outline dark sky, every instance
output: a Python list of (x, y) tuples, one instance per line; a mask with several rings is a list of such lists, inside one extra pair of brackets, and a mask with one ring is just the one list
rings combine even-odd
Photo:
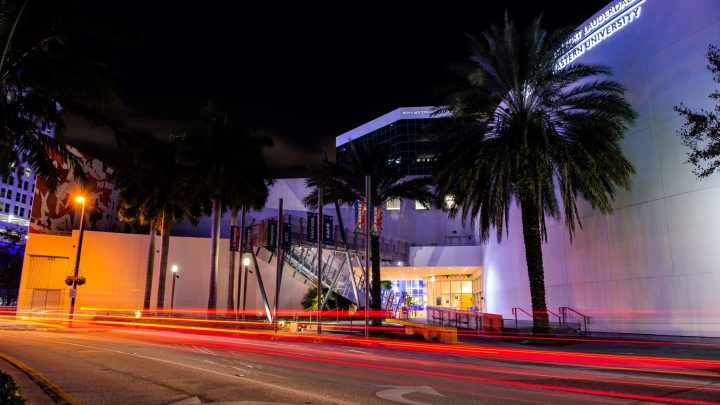
[[(501, 22), (505, 11), (521, 26), (542, 12), (545, 26), (578, 25), (608, 3), (604, 0), (540, 1), (438, 1), (431, 3), (412, 1), (356, 2), (265, 2), (261, 5), (238, 1), (209, 1), (200, 2), (113, 0), (102, 3), (105, 10), (135, 28), (141, 37), (132, 48), (114, 53), (124, 107), (117, 113), (130, 124), (162, 135), (190, 127), (198, 116), (200, 106), (207, 100), (213, 100), (236, 111), (253, 116), (271, 133), (276, 145), (267, 155), (279, 176), (302, 176), (305, 166), (319, 160), (321, 144), (332, 150), (335, 136), (400, 106), (435, 105), (446, 97), (442, 89), (455, 78), (448, 67), (467, 58), (465, 33), (479, 35), (489, 24)], [(109, 159), (115, 144), (111, 135), (77, 126), (66, 140), (101, 157)]]

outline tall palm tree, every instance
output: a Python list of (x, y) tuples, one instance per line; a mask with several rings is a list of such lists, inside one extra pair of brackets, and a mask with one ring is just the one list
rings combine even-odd
[[(212, 316), (217, 307), (217, 279), (219, 256), (220, 223), (223, 212), (229, 207), (236, 209), (262, 209), (269, 194), (268, 187), (272, 184), (273, 176), (264, 159), (264, 149), (273, 146), (272, 139), (262, 135), (251, 125), (241, 120), (235, 122), (231, 120), (228, 114), (221, 112), (210, 103), (203, 108), (203, 125), (186, 138), (184, 157), (192, 166), (197, 180), (211, 200), (211, 244), (210, 281), (208, 303), (208, 311)], [(232, 310), (232, 298), (228, 298), (228, 310)]]
[[(335, 201), (342, 205), (350, 206), (365, 199), (365, 176), (371, 176), (371, 202), (380, 207), (389, 200), (400, 199), (416, 200), (427, 205), (434, 205), (435, 198), (430, 186), (431, 180), (430, 176), (408, 177), (404, 174), (404, 166), (389, 158), (390, 152), (388, 148), (378, 144), (362, 143), (352, 147), (351, 152), (341, 162), (324, 162), (321, 171), (311, 174), (306, 184), (312, 191), (305, 197), (304, 202), (308, 207), (317, 208), (318, 201), (317, 188), (323, 188), (324, 201), (330, 202)], [(378, 234), (371, 234), (371, 259), (372, 263), (371, 308), (377, 311), (381, 310), (380, 249)], [(374, 318), (373, 323), (377, 325), (380, 320)]]
[(145, 311), (149, 310), (154, 269), (155, 237), (158, 227), (161, 232), (161, 249), (160, 270), (157, 297), (157, 307), (160, 311), (164, 308), (165, 288), (166, 283), (170, 233), (173, 223), (187, 218), (195, 225), (201, 214), (201, 200), (189, 173), (190, 168), (179, 163), (178, 156), (183, 138), (182, 136), (173, 136), (167, 141), (161, 141), (148, 134), (137, 134), (125, 142), (124, 147), (128, 160), (127, 164), (120, 169), (117, 182), (120, 190), (120, 215), (122, 220), (136, 220), (150, 227), (145, 291), (143, 307)]
[(534, 321), (534, 332), (549, 331), (545, 293), (542, 242), (547, 239), (545, 217), (562, 218), (572, 239), (576, 225), (581, 225), (576, 201), (578, 194), (603, 214), (611, 212), (613, 199), (618, 186), (629, 190), (634, 169), (621, 150), (619, 142), (637, 115), (624, 96), (624, 87), (610, 79), (611, 68), (601, 65), (575, 62), (561, 69), (557, 63), (571, 46), (569, 29), (547, 32), (541, 28), (539, 17), (522, 33), (506, 18), (503, 26), (493, 26), (478, 40), (471, 37), (471, 62), (465, 88), (452, 95), (443, 111), (451, 114), (453, 126), (450, 147), (440, 155), (435, 178), (439, 194), (453, 194), (463, 219), (470, 218), (478, 221), (481, 238), (486, 241), (493, 227), (499, 242), (508, 224), (511, 205), (518, 204), (520, 209)]
[(90, 15), (65, 2), (57, 2), (46, 0), (1, 0), (0, 5), (0, 163), (0, 174), (7, 175), (13, 165), (18, 168), (25, 163), (53, 189), (58, 185), (59, 175), (53, 164), (53, 156), (59, 156), (71, 166), (77, 179), (85, 179), (81, 161), (52, 136), (61, 136), (65, 130), (64, 117), (77, 116), (94, 125), (104, 125), (120, 131), (122, 126), (116, 121), (97, 111), (98, 107), (117, 101), (108, 64), (93, 56), (91, 50), (104, 48), (108, 46), (92, 46), (88, 44), (115, 42), (120, 38), (111, 28), (117, 24), (110, 24), (98, 15)]

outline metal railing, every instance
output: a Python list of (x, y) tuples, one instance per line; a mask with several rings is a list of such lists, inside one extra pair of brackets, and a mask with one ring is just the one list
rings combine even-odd
[[(409, 257), (409, 251), (410, 243), (400, 239), (381, 237), (379, 239), (381, 260), (387, 262), (407, 262)], [(305, 218), (291, 215), (285, 215), (282, 222), (291, 224), (291, 235), (294, 245), (309, 245), (306, 241), (306, 232), (307, 222)], [(350, 229), (346, 228), (344, 229), (347, 239), (347, 250), (364, 257), (366, 235), (357, 233)], [(264, 219), (252, 225), (253, 231), (253, 240), (252, 242), (254, 246), (265, 246), (269, 245), (267, 237), (268, 232), (267, 228), (268, 219)], [(343, 244), (339, 226), (335, 224), (333, 235), (334, 237), (331, 243), (323, 243), (324, 247), (332, 250), (345, 251), (345, 245)]]
[(559, 311), (562, 318), (562, 324), (566, 326), (568, 325), (568, 312), (573, 313), (582, 318), (582, 326), (581, 333), (586, 334), (589, 332), (590, 317), (579, 312), (570, 307), (564, 306), (566, 307), (559, 307)]

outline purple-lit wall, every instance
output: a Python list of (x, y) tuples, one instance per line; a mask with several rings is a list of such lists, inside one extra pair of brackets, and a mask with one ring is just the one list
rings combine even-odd
[[(622, 143), (624, 151), (636, 168), (632, 191), (618, 193), (613, 215), (601, 215), (580, 202), (583, 228), (571, 244), (562, 223), (549, 222), (548, 243), (543, 247), (548, 307), (554, 311), (561, 306), (568, 306), (593, 317), (590, 329), (596, 331), (720, 336), (720, 174), (698, 181), (691, 172), (692, 166), (685, 164), (686, 152), (676, 132), (684, 122), (672, 108), (681, 102), (694, 109), (711, 107), (707, 95), (716, 88), (706, 67), (706, 52), (710, 43), (720, 45), (720, 2), (716, 0), (647, 0), (640, 4), (640, 15), (578, 58), (584, 62), (598, 62), (612, 66), (616, 79), (627, 87), (627, 96), (639, 113), (639, 118)], [(511, 307), (531, 308), (519, 211), (515, 210), (510, 218), (510, 234), (500, 244), (493, 242), (484, 247), (483, 261), (486, 311), (510, 317)], [(592, 22), (619, 1), (614, 1), (586, 22)]]

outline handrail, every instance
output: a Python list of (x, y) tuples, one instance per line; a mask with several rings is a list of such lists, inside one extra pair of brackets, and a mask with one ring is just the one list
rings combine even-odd
[(550, 314), (558, 318), (558, 323), (561, 325), (563, 325), (563, 321), (561, 316), (559, 314), (555, 313), (552, 311), (548, 309), (546, 311)]
[(529, 316), (530, 316), (531, 319), (534, 319), (534, 316), (523, 309), (519, 307), (513, 307), (511, 311), (514, 316), (515, 326), (515, 330), (517, 333), (518, 329), (518, 310), (524, 313)]
[(564, 306), (566, 307), (559, 307), (559, 311), (562, 315), (563, 322), (566, 326), (567, 324), (567, 312), (569, 311), (574, 313), (579, 316), (583, 318), (584, 333), (588, 333), (588, 326), (590, 322), (590, 317), (579, 312), (570, 307)]

